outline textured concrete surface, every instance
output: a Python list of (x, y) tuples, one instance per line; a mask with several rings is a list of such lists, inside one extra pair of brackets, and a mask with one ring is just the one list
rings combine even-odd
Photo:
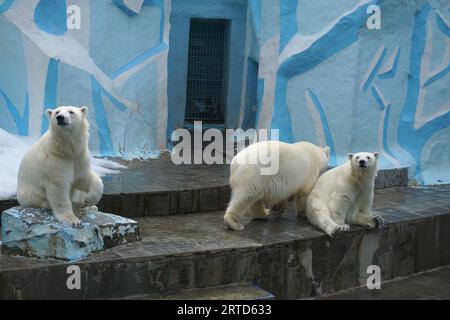
[(395, 300), (399, 299), (416, 300), (450, 300), (450, 266), (446, 266), (437, 269), (413, 275), (409, 277), (394, 280), (381, 284), (381, 290), (370, 290), (365, 287), (357, 288), (333, 294), (316, 297), (320, 300)]
[(130, 242), (136, 241), (140, 239), (139, 227), (135, 221), (114, 215), (96, 211), (88, 211), (80, 226), (74, 227), (68, 224), (60, 223), (49, 209), (14, 207), (2, 213), (2, 252), (12, 255), (30, 256), (40, 258), (51, 258), (70, 261), (85, 257), (92, 253)]
[(377, 190), (373, 213), (382, 215), (387, 223), (384, 229), (368, 232), (358, 227), (336, 239), (331, 239), (291, 212), (287, 212), (280, 218), (272, 218), (267, 221), (254, 221), (242, 232), (233, 232), (226, 229), (223, 223), (223, 211), (166, 217), (138, 218), (144, 240), (95, 254), (76, 263), (82, 271), (82, 289), (69, 291), (65, 286), (67, 264), (55, 261), (39, 261), (0, 255), (0, 298), (48, 298), (57, 297), (71, 299), (108, 298), (148, 294), (160, 294), (182, 290), (242, 283), (252, 283), (273, 294), (279, 299), (290, 298), (294, 299), (311, 297), (330, 292), (334, 292), (358, 286), (366, 282), (368, 265), (375, 264), (381, 267), (383, 281), (450, 264), (450, 234), (441, 230), (450, 230), (450, 187), (435, 188), (396, 188)]
[(177, 293), (159, 294), (153, 294), (137, 296), (133, 296), (122, 298), (128, 300), (263, 300), (274, 299), (273, 295), (262, 289), (250, 284), (243, 284), (239, 285), (233, 285), (194, 289), (182, 291)]

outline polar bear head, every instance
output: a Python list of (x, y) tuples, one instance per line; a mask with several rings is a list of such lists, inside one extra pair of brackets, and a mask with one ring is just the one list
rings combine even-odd
[(354, 154), (352, 153), (348, 153), (348, 158), (351, 163), (353, 167), (361, 169), (361, 170), (374, 169), (376, 168), (377, 162), (379, 155), (377, 152), (373, 153), (365, 152), (359, 152)]
[(88, 123), (86, 118), (88, 111), (88, 107), (84, 106), (80, 108), (71, 106), (61, 106), (55, 109), (47, 109), (46, 114), (50, 122), (52, 130), (63, 130), (78, 129), (82, 127), (86, 127)]

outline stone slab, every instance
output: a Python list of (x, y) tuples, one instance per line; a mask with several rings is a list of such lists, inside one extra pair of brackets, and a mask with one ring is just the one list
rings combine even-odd
[(50, 209), (34, 208), (27, 208), (18, 206), (4, 211), (1, 218), (2, 222), (2, 252), (10, 254), (41, 258), (50, 258), (71, 261), (85, 257), (92, 253), (130, 242), (140, 240), (140, 231), (136, 221), (111, 214), (95, 211), (88, 211), (81, 225), (76, 227), (61, 223), (57, 221)]

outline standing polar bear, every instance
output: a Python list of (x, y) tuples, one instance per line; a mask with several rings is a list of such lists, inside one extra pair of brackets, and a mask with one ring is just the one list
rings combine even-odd
[(321, 172), (327, 167), (330, 151), (329, 147), (322, 148), (307, 142), (299, 142), (291, 144), (278, 141), (263, 141), (251, 145), (237, 154), (231, 162), (230, 183), (232, 190), (231, 199), (224, 217), (225, 224), (232, 230), (243, 230), (245, 223), (252, 219), (266, 219), (271, 211), (265, 208), (284, 201), (295, 194), (296, 209), (299, 214), (303, 212), (307, 195), (313, 186)]
[(97, 204), (103, 194), (103, 184), (101, 179), (91, 170), (88, 146), (88, 138), (89, 124), (86, 117), (88, 112), (88, 107), (79, 108), (68, 106), (63, 106), (53, 110), (47, 109), (46, 113), (50, 123), (50, 129), (42, 136), (38, 142), (31, 147), (22, 160), (19, 168), (17, 197), (21, 206), (51, 208), (58, 221), (75, 225), (80, 224), (80, 220), (74, 213), (81, 215), (86, 208)]
[(349, 230), (349, 225), (359, 225), (371, 229), (373, 229), (384, 223), (382, 216), (372, 216), (371, 210), (374, 194), (374, 184), (377, 171), (377, 165), (378, 153), (373, 153), (361, 152), (354, 154), (348, 154), (348, 159), (345, 163), (326, 172), (318, 179), (312, 190), (307, 198), (306, 209), (306, 215), (309, 222), (322, 230), (332, 237), (336, 236), (340, 232)]

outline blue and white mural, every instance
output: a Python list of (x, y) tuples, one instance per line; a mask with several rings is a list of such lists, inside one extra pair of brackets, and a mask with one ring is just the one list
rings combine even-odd
[[(189, 27), (190, 18), (229, 19), (230, 29), (225, 126), (233, 128), (278, 128), (283, 141), (306, 140), (331, 147), (333, 164), (341, 163), (348, 152), (363, 150), (372, 151), (379, 150), (382, 155), (381, 166), (385, 168), (409, 166), (418, 182), (427, 184), (450, 183), (450, 8), (448, 0), (339, 0), (131, 0), (0, 0), (0, 129), (23, 136), (38, 136), (48, 128), (44, 110), (59, 105), (86, 105), (90, 107), (91, 149), (97, 156), (153, 157), (166, 148), (171, 131), (184, 125)], [(381, 15), (381, 29), (369, 29), (366, 25), (372, 5), (379, 6)], [(80, 28), (70, 29), (67, 23), (73, 5), (80, 7)]]

